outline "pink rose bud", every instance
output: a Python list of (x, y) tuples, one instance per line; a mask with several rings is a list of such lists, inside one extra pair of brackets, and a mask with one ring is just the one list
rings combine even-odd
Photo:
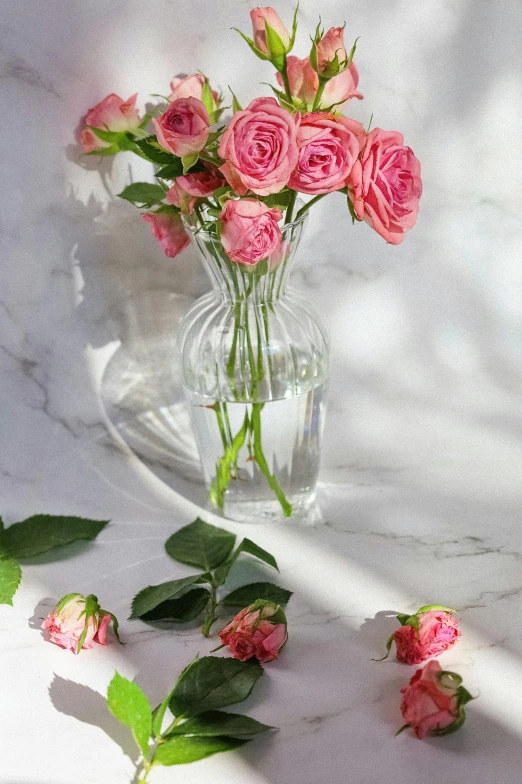
[(220, 215), (221, 227), (221, 241), (226, 253), (232, 261), (248, 265), (252, 265), (274, 254), (278, 254), (281, 249), (282, 235), (278, 223), (282, 218), (281, 210), (276, 207), (270, 208), (262, 202), (252, 199), (227, 200)]
[(405, 235), (416, 223), (422, 189), (421, 172), (420, 163), (410, 148), (403, 145), (403, 136), (400, 132), (386, 131), (376, 128), (368, 134), (364, 148), (347, 181), (348, 194), (358, 219), (364, 220), (381, 236), (390, 244), (401, 244)]
[[(172, 80), (170, 84), (171, 92), (169, 96), (169, 101), (174, 101), (178, 99), (192, 97), (202, 101), (203, 94), (203, 90), (205, 83), (205, 77), (199, 73), (184, 77), (177, 77)], [(216, 91), (211, 90), (213, 100), (216, 107), (219, 102), (219, 96)]]
[(150, 224), (152, 232), (164, 251), (165, 255), (172, 258), (176, 256), (190, 243), (190, 239), (185, 230), (179, 213), (175, 212), (165, 212), (163, 213), (147, 213), (142, 216), (145, 221)]
[(330, 28), (324, 36), (320, 37), (319, 33), (317, 34), (312, 48), (311, 59), (312, 65), (319, 75), (329, 78), (335, 76), (344, 70), (348, 67), (348, 57), (344, 43), (344, 27), (338, 27), (336, 28)]
[[(290, 55), (287, 59), (287, 71), (290, 89), (292, 96), (296, 100), (298, 108), (303, 103), (306, 110), (311, 110), (319, 85), (319, 77), (311, 66), (309, 57), (301, 59)], [(335, 106), (335, 111), (341, 111), (344, 104), (352, 98), (363, 99), (362, 94), (357, 90), (359, 75), (355, 64), (351, 63), (347, 69), (328, 81), (324, 89), (320, 103), (319, 109)], [(280, 86), (284, 86), (281, 74), (277, 72), (276, 77)]]
[(287, 640), (287, 623), (285, 613), (279, 605), (265, 600), (258, 600), (239, 613), (219, 634), (222, 644), (229, 647), (235, 658), (244, 661), (254, 657), (261, 663), (265, 663), (277, 659), (280, 651)]
[(358, 122), (341, 116), (324, 113), (312, 113), (303, 117), (297, 135), (299, 154), (297, 165), (289, 180), (289, 187), (300, 192), (310, 194), (323, 194), (342, 189), (357, 159), (366, 138), (364, 127)]
[(275, 31), (281, 40), (286, 51), (288, 51), (290, 44), (290, 36), (285, 26), (275, 10), (270, 7), (258, 8), (253, 9), (250, 13), (253, 29), (253, 38), (255, 46), (259, 52), (269, 57), (273, 54), (270, 50), (267, 40), (265, 23)]
[(169, 106), (165, 113), (157, 119), (153, 119), (156, 130), (158, 140), (165, 149), (180, 157), (184, 157), (203, 149), (209, 136), (210, 124), (208, 112), (201, 100), (190, 97), (175, 100)]
[[(84, 121), (86, 125), (106, 130), (117, 132), (133, 131), (140, 125), (141, 119), (135, 105), (138, 94), (135, 94), (125, 101), (115, 94), (110, 94), (99, 103), (88, 111)], [(80, 134), (80, 140), (86, 153), (107, 147), (109, 143), (98, 138), (90, 128), (84, 128)]]
[(167, 203), (173, 204), (181, 209), (182, 214), (192, 214), (195, 204), (199, 198), (204, 198), (213, 194), (214, 190), (223, 186), (224, 181), (218, 169), (211, 164), (205, 164), (204, 170), (178, 177), (175, 182), (166, 195), (166, 199)]
[(438, 661), (430, 661), (424, 668), (417, 670), (406, 687), (402, 689), (401, 711), (405, 722), (397, 734), (409, 727), (413, 729), (420, 740), (428, 733), (441, 736), (453, 733), (459, 729), (464, 723), (466, 716), (464, 705), (473, 698), (465, 688), (461, 686), (462, 678), (458, 674), (442, 670), (441, 666)]
[(106, 610), (101, 609), (96, 596), (91, 594), (86, 597), (78, 593), (72, 593), (63, 597), (41, 625), (41, 629), (48, 630), (51, 642), (63, 648), (68, 649), (78, 654), (82, 648), (91, 649), (93, 641), (102, 645), (107, 645), (107, 628), (113, 621), (113, 630), (119, 642), (117, 618)]
[(401, 624), (400, 628), (391, 635), (387, 643), (388, 653), (394, 641), (396, 646), (396, 656), (398, 660), (409, 665), (416, 665), (439, 655), (453, 646), (457, 641), (461, 634), (458, 627), (458, 621), (452, 609), (437, 605), (429, 605), (419, 609), (415, 615), (402, 614), (397, 617)]
[(230, 185), (239, 195), (245, 195), (249, 189), (261, 196), (279, 192), (287, 185), (298, 158), (298, 150), (296, 138), (299, 118), (281, 107), (274, 98), (266, 97), (253, 100), (245, 110), (236, 111), (222, 136), (219, 147), (219, 156), (226, 161), (220, 169)]

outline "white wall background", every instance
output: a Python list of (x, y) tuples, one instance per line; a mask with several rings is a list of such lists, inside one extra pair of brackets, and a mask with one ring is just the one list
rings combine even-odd
[[(326, 27), (347, 21), (347, 40), (360, 36), (356, 59), (365, 101), (352, 103), (353, 115), (365, 123), (373, 111), (375, 126), (401, 130), (423, 164), (424, 191), (418, 223), (401, 247), (389, 247), (365, 225), (352, 227), (343, 198), (331, 196), (316, 207), (294, 278), (329, 319), (333, 337), (333, 373), (324, 478), (334, 482), (385, 481), (389, 475), (433, 489), (432, 504), (473, 491), (483, 503), (519, 498), (522, 467), (521, 363), (522, 293), (522, 78), (520, 60), (522, 5), (519, 0), (367, 0), (360, 2), (301, 0), (297, 54), (305, 55), (319, 14)], [(0, 391), (4, 411), (0, 424), (0, 462), (7, 505), (19, 508), (21, 483), (30, 484), (40, 500), (73, 499), (83, 492), (81, 477), (95, 468), (103, 451), (106, 474), (118, 470), (118, 457), (108, 451), (94, 389), (102, 348), (143, 327), (143, 303), (151, 292), (200, 294), (207, 286), (192, 249), (174, 261), (165, 258), (132, 206), (111, 199), (130, 178), (149, 174), (147, 166), (126, 153), (99, 168), (81, 158), (74, 132), (86, 110), (112, 90), (125, 97), (138, 90), (141, 108), (153, 92), (165, 93), (173, 75), (200, 69), (225, 90), (228, 83), (244, 103), (269, 89), (257, 84), (272, 77), (270, 66), (254, 58), (231, 26), (248, 31), (251, 3), (238, 0), (88, 0), (27, 0), (22, 3), (2, 3), (0, 46), (1, 187), (0, 192)], [(277, 10), (290, 23), (293, 3), (281, 0)]]

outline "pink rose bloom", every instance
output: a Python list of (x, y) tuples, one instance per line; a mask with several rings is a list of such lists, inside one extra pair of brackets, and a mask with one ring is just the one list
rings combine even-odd
[(179, 213), (168, 213), (147, 213), (142, 216), (145, 221), (150, 224), (152, 232), (164, 251), (165, 255), (172, 258), (176, 256), (190, 243), (190, 239), (185, 230)]
[[(93, 641), (102, 645), (107, 645), (107, 628), (112, 620), (116, 621), (110, 613), (101, 609), (95, 596), (91, 595), (85, 597), (77, 593), (71, 593), (62, 598), (55, 608), (41, 624), (41, 628), (48, 631), (51, 642), (78, 654), (82, 648), (89, 649), (93, 647)], [(79, 643), (85, 631), (85, 636), (82, 644)]]
[(420, 163), (410, 148), (403, 146), (403, 135), (398, 132), (389, 132), (376, 128), (368, 134), (365, 146), (359, 160), (353, 168), (348, 182), (349, 192), (357, 217), (364, 220), (381, 236), (390, 244), (400, 244), (404, 239), (406, 232), (412, 228), (416, 221), (422, 189)]
[(338, 190), (344, 187), (347, 179), (358, 157), (366, 136), (363, 126), (356, 121), (340, 116), (324, 113), (311, 113), (302, 119), (297, 136), (299, 155), (297, 165), (289, 180), (289, 188), (308, 194), (322, 194)]
[[(203, 88), (205, 83), (205, 78), (201, 73), (197, 73), (184, 77), (175, 77), (170, 83), (171, 93), (169, 97), (170, 102), (182, 98), (187, 98), (192, 97), (202, 101)], [(215, 104), (218, 103), (219, 97), (217, 91), (211, 90)]]
[(178, 177), (173, 185), (166, 194), (166, 201), (180, 208), (183, 214), (191, 214), (193, 210), (198, 198), (202, 198), (212, 195), (215, 190), (223, 185), (224, 181), (220, 174), (218, 169), (210, 164), (205, 164), (205, 170)]
[(270, 27), (274, 29), (281, 39), (287, 49), (290, 43), (290, 36), (285, 26), (275, 10), (271, 7), (258, 8), (253, 9), (250, 13), (253, 29), (253, 38), (256, 48), (265, 55), (269, 55), (266, 37), (265, 19)]
[(253, 657), (264, 663), (277, 659), (280, 651), (287, 640), (287, 624), (285, 615), (281, 607), (275, 603), (263, 600), (257, 600), (254, 604), (241, 611), (219, 634), (222, 644), (230, 648), (235, 658), (244, 661)]
[[(102, 129), (116, 132), (133, 131), (139, 126), (141, 119), (135, 106), (137, 94), (132, 95), (126, 102), (115, 94), (110, 94), (94, 107), (89, 110), (85, 118), (85, 124)], [(80, 134), (80, 140), (86, 153), (107, 147), (109, 143), (98, 138), (90, 128), (84, 128)]]
[(201, 101), (192, 97), (174, 100), (169, 106), (165, 113), (157, 119), (153, 119), (156, 130), (158, 140), (163, 147), (178, 156), (183, 157), (201, 150), (205, 145), (209, 136), (210, 124), (208, 112)]
[[(305, 104), (308, 111), (312, 108), (319, 85), (319, 79), (318, 75), (311, 66), (309, 56), (303, 59), (290, 55), (287, 59), (287, 71), (291, 93), (293, 97)], [(319, 109), (323, 107), (328, 108), (336, 104), (335, 111), (341, 111), (342, 105), (352, 98), (362, 99), (363, 95), (357, 90), (359, 74), (353, 61), (348, 68), (328, 81), (324, 89)], [(280, 73), (276, 71), (276, 77), (280, 87), (284, 87), (283, 80)]]
[(233, 189), (242, 196), (250, 189), (261, 196), (279, 192), (287, 185), (298, 158), (298, 150), (296, 138), (299, 118), (281, 107), (273, 97), (254, 99), (246, 109), (236, 112), (222, 136), (219, 147), (219, 154), (226, 162), (220, 169)]
[(282, 234), (277, 222), (283, 218), (280, 209), (276, 207), (270, 208), (262, 202), (247, 198), (226, 201), (223, 210), (220, 215), (221, 227), (221, 241), (226, 253), (232, 261), (252, 265), (280, 251), (282, 242)]
[(316, 45), (317, 59), (317, 69), (318, 73), (322, 73), (327, 70), (328, 66), (335, 58), (337, 53), (338, 63), (341, 64), (347, 60), (347, 54), (344, 43), (344, 27), (331, 27), (328, 31)]
[(396, 655), (398, 660), (409, 665), (416, 665), (439, 655), (453, 646), (460, 636), (457, 618), (449, 612), (437, 610), (431, 610), (418, 615), (419, 630), (410, 625), (401, 626), (393, 635), (396, 646)]
[[(465, 714), (460, 706), (461, 700), (459, 692), (460, 676), (443, 671), (438, 661), (431, 661), (422, 669), (417, 670), (406, 687), (400, 690), (402, 694), (401, 711), (406, 725), (413, 729), (420, 740), (429, 732), (436, 734), (447, 734), (449, 727), (459, 720), (458, 728), (464, 720)], [(471, 696), (466, 691), (467, 699)]]

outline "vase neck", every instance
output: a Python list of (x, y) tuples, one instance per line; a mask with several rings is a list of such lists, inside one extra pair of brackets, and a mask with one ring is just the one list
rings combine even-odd
[(194, 231), (190, 224), (185, 224), (191, 231), (193, 241), (199, 252), (214, 289), (229, 301), (271, 302), (279, 299), (285, 295), (288, 278), (303, 230), (304, 219), (282, 227), (282, 240), (280, 248), (268, 257), (252, 265), (231, 261), (225, 252), (217, 233), (213, 231), (206, 231), (200, 228)]

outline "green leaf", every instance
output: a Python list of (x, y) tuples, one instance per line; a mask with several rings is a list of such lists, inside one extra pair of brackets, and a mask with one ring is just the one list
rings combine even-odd
[[(228, 107), (223, 107), (213, 111), (209, 113), (209, 117), (210, 125), (215, 125), (219, 120), (221, 116)], [(213, 141), (216, 137), (210, 140), (210, 134), (208, 141)]]
[(459, 713), (455, 721), (449, 725), (439, 730), (435, 730), (434, 734), (438, 736), (444, 736), (452, 734), (460, 729), (464, 723), (466, 718), (466, 713), (464, 707), (460, 705), (459, 709)]
[(154, 763), (166, 766), (195, 762), (220, 752), (235, 750), (244, 744), (244, 740), (222, 737), (176, 737), (159, 745), (154, 756)]
[(88, 156), (107, 156), (114, 155), (120, 151), (119, 146), (113, 144), (113, 145), (89, 152), (84, 154)]
[(410, 725), (408, 724), (403, 724), (400, 729), (395, 733), (395, 737), (396, 737), (404, 731), (409, 728)]
[(182, 156), (183, 174), (186, 174), (197, 162), (199, 158), (199, 153), (195, 152), (183, 157)]
[(294, 45), (296, 36), (297, 28), (297, 16), (299, 8), (299, 2), (298, 2), (295, 9), (292, 26), (292, 30), (290, 39), (290, 43), (289, 47), (287, 51), (290, 52)]
[(241, 553), (248, 553), (271, 566), (279, 571), (277, 563), (273, 556), (250, 540), (246, 538), (244, 538), (230, 559), (216, 570), (215, 577), (218, 585), (222, 585), (225, 581), (233, 565)]
[(159, 738), (161, 735), (161, 733), (164, 717), (175, 687), (174, 687), (164, 699), (161, 704), (156, 707), (152, 713), (153, 718), (152, 727), (152, 731), (155, 738)]
[(282, 71), (286, 66), (286, 46), (277, 32), (268, 23), (265, 18), (266, 41), (268, 50), (270, 54), (270, 60), (274, 66), (278, 71)]
[(156, 172), (155, 176), (160, 177), (166, 179), (174, 179), (179, 176), (183, 175), (183, 165), (180, 158), (178, 158), (172, 163), (166, 165)]
[(387, 652), (384, 657), (383, 657), (379, 659), (372, 659), (372, 661), (376, 661), (379, 662), (385, 660), (388, 656), (391, 649), (392, 644), (394, 640), (394, 634), (392, 633), (388, 639), (386, 644), (386, 648)]
[(18, 588), (21, 578), (21, 568), (17, 561), (12, 558), (0, 558), (0, 604), (13, 605), (12, 599)]
[(233, 101), (232, 102), (232, 108), (234, 114), (238, 111), (242, 111), (242, 108), (240, 103), (235, 94), (232, 90), (230, 86), (228, 86), (228, 88), (231, 93)]
[(149, 136), (145, 139), (136, 139), (134, 144), (139, 148), (149, 161), (160, 164), (166, 164), (173, 163), (178, 157), (160, 147), (155, 136)]
[(147, 206), (151, 206), (161, 202), (165, 195), (163, 188), (158, 184), (143, 182), (136, 182), (127, 186), (121, 193), (117, 194), (119, 198), (124, 199), (132, 203)]
[(231, 28), (240, 34), (244, 41), (248, 44), (250, 48), (256, 56), (263, 60), (270, 60), (270, 57), (261, 52), (255, 45), (253, 40), (248, 37), (237, 28)]
[(92, 131), (96, 137), (105, 142), (118, 144), (123, 133), (120, 131), (110, 131), (107, 129), (103, 129), (93, 126), (85, 126)]
[(214, 100), (210, 86), (207, 78), (205, 78), (201, 99), (209, 115), (213, 112), (214, 108)]
[(108, 687), (107, 701), (110, 712), (122, 723), (131, 729), (136, 742), (145, 757), (149, 755), (149, 742), (152, 732), (152, 715), (149, 701), (138, 685), (121, 676), (116, 672)]
[(12, 525), (4, 531), (3, 542), (10, 555), (16, 558), (31, 557), (39, 555), (53, 548), (63, 546), (78, 540), (93, 540), (110, 521), (100, 521), (74, 517), (66, 517), (41, 514), (33, 516), (22, 522)]
[(175, 598), (187, 588), (197, 583), (206, 582), (211, 579), (211, 575), (200, 574), (167, 582), (153, 586), (149, 586), (140, 591), (134, 598), (132, 604), (132, 612), (129, 619), (136, 619), (149, 612), (161, 604)]
[(209, 524), (198, 518), (194, 522), (177, 531), (167, 540), (165, 547), (168, 554), (175, 560), (182, 563), (209, 571), (223, 562), (229, 555), (235, 543), (236, 536), (228, 531)]
[(101, 609), (96, 596), (90, 593), (85, 599), (84, 610), (81, 612), (79, 617), (84, 619), (85, 624), (84, 629), (77, 643), (76, 654), (79, 654), (82, 648), (86, 638), (88, 630), (88, 625), (90, 618), (93, 618), (98, 612)]
[(397, 617), (402, 626), (408, 625), (414, 627), (419, 632), (419, 619), (416, 614), (412, 615), (403, 614), (399, 614)]
[(475, 699), (464, 686), (460, 686), (457, 690), (457, 694), (459, 705), (464, 705), (471, 701)]
[(263, 674), (263, 667), (254, 659), (243, 662), (233, 658), (222, 658), (209, 656), (194, 660), (183, 672), (177, 682), (170, 701), (170, 709), (175, 716), (193, 717), (201, 713), (243, 701), (249, 696), (255, 683)]
[(140, 616), (143, 621), (166, 621), (183, 623), (191, 621), (199, 615), (206, 607), (210, 598), (210, 594), (208, 590), (204, 588), (198, 588), (189, 591), (178, 598), (172, 599), (161, 603), (152, 610)]
[(428, 612), (432, 610), (436, 610), (445, 611), (454, 614), (456, 614), (455, 610), (445, 606), (436, 604), (432, 604), (430, 605), (426, 605), (422, 607), (417, 611), (416, 615), (419, 615), (423, 613)]
[(269, 207), (280, 207), (284, 209), (288, 206), (291, 197), (294, 192), (288, 189), (275, 194), (271, 194), (267, 196), (263, 197), (262, 201)]
[(223, 736), (248, 739), (258, 734), (275, 728), (268, 725), (263, 724), (247, 716), (219, 711), (208, 711), (178, 725), (164, 737), (168, 738), (180, 735), (193, 735), (202, 737)]
[(236, 606), (245, 607), (251, 604), (258, 599), (262, 599), (271, 601), (282, 606), (286, 605), (293, 593), (270, 582), (256, 582), (241, 587), (231, 592), (221, 600), (220, 604), (226, 606)]

